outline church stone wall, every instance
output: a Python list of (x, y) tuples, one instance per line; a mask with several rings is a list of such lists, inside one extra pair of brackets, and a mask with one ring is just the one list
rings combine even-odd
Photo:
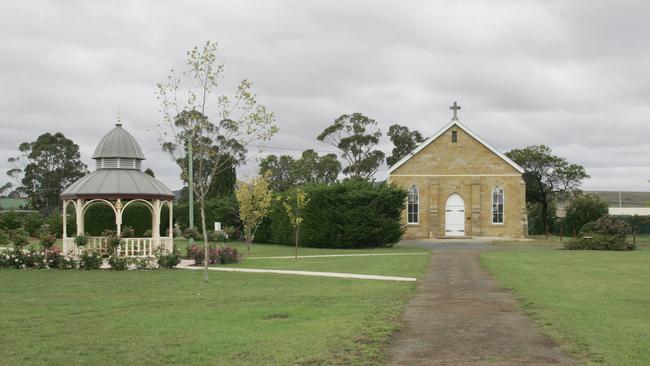
[[(460, 128), (453, 126), (439, 137), (393, 172), (389, 177), (389, 181), (406, 189), (414, 185), (419, 189), (419, 223), (407, 225), (404, 239), (425, 239), (445, 236), (445, 214), (446, 202), (449, 196), (457, 192), (463, 199), (465, 204), (465, 236), (514, 237), (524, 237), (527, 233), (527, 225), (525, 199), (525, 185), (521, 174), (510, 165)], [(504, 224), (492, 224), (492, 191), (496, 185), (504, 189)], [(451, 131), (457, 131), (458, 143), (451, 143)], [(407, 222), (405, 209), (403, 216), (404, 223)]]

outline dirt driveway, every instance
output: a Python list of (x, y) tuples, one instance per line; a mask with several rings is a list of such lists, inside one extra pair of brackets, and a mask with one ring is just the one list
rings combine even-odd
[(394, 335), (389, 351), (391, 364), (396, 365), (566, 365), (575, 364), (574, 360), (561, 351), (557, 345), (541, 333), (539, 326), (519, 310), (512, 294), (499, 286), (496, 282), (479, 264), (479, 253), (489, 249), (489, 245), (484, 243), (421, 243), (415, 244), (433, 249), (432, 261), (427, 275), (420, 283), (420, 292), (410, 301), (402, 318), (401, 330)]

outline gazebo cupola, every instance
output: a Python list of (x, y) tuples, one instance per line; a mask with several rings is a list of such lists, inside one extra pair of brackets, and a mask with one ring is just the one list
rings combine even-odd
[[(119, 123), (101, 139), (92, 157), (96, 162), (96, 170), (74, 182), (62, 192), (61, 197), (63, 201), (63, 214), (65, 219), (68, 205), (73, 204), (76, 213), (77, 235), (84, 235), (84, 215), (91, 204), (106, 204), (114, 211), (117, 235), (121, 236), (122, 218), (123, 212), (135, 202), (140, 202), (148, 207), (152, 215), (152, 236), (148, 238), (123, 238), (124, 244), (119, 250), (120, 255), (152, 255), (155, 249), (162, 246), (170, 252), (173, 248), (173, 223), (172, 210), (174, 195), (163, 183), (141, 171), (141, 163), (145, 158), (139, 145), (133, 136), (122, 128), (122, 124)], [(169, 232), (167, 237), (160, 237), (161, 212), (165, 203), (169, 210)], [(80, 249), (75, 246), (73, 238), (67, 238), (66, 220), (63, 219), (63, 227), (64, 251), (78, 254)], [(90, 244), (84, 249), (105, 251), (106, 237), (93, 237)]]
[(122, 128), (122, 124), (118, 123), (115, 128), (103, 137), (99, 143), (92, 157), (96, 162), (96, 169), (141, 169), (141, 161), (145, 159), (140, 147), (136, 140), (126, 131)]

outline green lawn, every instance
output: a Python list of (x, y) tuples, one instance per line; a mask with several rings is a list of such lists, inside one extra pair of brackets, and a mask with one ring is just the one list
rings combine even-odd
[(546, 331), (571, 353), (580, 357), (586, 357), (592, 361), (618, 365), (650, 365), (650, 251), (645, 249), (630, 252), (578, 251), (554, 250), (551, 243), (520, 243), (528, 248), (517, 248), (504, 243), (499, 245), (503, 250), (489, 252), (482, 255), (481, 262), (505, 287), (512, 288), (521, 301), (523, 308), (542, 324)]
[[(384, 358), (384, 348), (405, 302), (414, 293), (415, 283), (409, 283), (261, 274), (210, 272), (210, 283), (203, 283), (201, 271), (165, 270), (148, 272), (0, 270), (2, 293), (0, 297), (0, 364), (77, 365), (137, 364), (142, 365), (178, 364), (242, 365), (249, 364), (268, 365), (380, 364)], [(300, 258), (299, 264), (314, 268), (330, 268), (346, 272), (395, 275), (422, 276), (430, 255), (409, 255), (390, 258), (381, 257), (330, 258), (315, 263)], [(258, 255), (285, 255), (291, 248), (277, 246), (255, 245), (252, 252)], [(294, 260), (283, 260), (283, 267), (273, 261), (260, 259), (258, 265), (276, 268), (297, 268)], [(331, 254), (339, 251), (301, 248), (305, 253)], [(387, 252), (380, 248), (371, 252)]]
[[(250, 245), (251, 251), (249, 255), (247, 252), (247, 247), (245, 243), (241, 242), (226, 242), (225, 245), (235, 247), (246, 257), (289, 256), (293, 256), (295, 249), (293, 246), (282, 245), (262, 244), (254, 243)], [(339, 254), (370, 253), (423, 252), (427, 251), (419, 248), (397, 246), (390, 248), (354, 249), (331, 249), (299, 247), (299, 255), (318, 255)], [(188, 240), (184, 239), (174, 239), (175, 247), (179, 250), (181, 254), (185, 255), (186, 249), (188, 245)], [(203, 245), (203, 242), (198, 242), (197, 245)]]

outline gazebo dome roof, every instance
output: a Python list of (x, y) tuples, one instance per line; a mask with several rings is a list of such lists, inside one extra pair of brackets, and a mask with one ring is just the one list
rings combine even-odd
[(174, 194), (162, 183), (156, 179), (138, 170), (128, 169), (100, 169), (83, 177), (76, 181), (64, 190), (61, 194), (61, 199), (80, 198), (88, 199), (99, 198), (119, 198), (126, 199), (130, 198), (159, 199), (168, 200), (174, 198)]
[(61, 194), (61, 199), (71, 199), (75, 198), (86, 199), (151, 199), (174, 200), (174, 194), (162, 183), (155, 178), (140, 171), (140, 161), (145, 158), (136, 139), (122, 128), (121, 124), (117, 124), (115, 128), (102, 138), (93, 156), (99, 162), (97, 170), (79, 179), (66, 188)]
[(113, 129), (104, 136), (99, 143), (92, 157), (93, 159), (106, 158), (129, 158), (141, 160), (145, 159), (141, 149), (134, 137), (122, 128), (122, 124), (118, 123), (114, 129)]

